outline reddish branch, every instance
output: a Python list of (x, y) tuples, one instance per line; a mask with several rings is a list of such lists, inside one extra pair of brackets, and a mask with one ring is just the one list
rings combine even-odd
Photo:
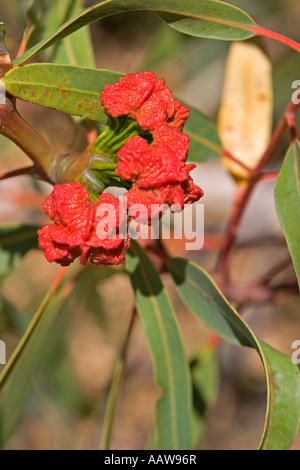
[(279, 263), (275, 266), (274, 266), (264, 275), (260, 281), (259, 280), (258, 286), (267, 287), (270, 283), (274, 277), (291, 265), (291, 260), (290, 255), (289, 257), (285, 259)]
[(253, 174), (254, 170), (252, 169), (243, 162), (241, 161), (228, 151), (229, 150), (223, 149), (222, 154), (223, 152), (223, 156), (231, 160), (236, 163), (243, 168), (251, 175)]
[(239, 226), (249, 200), (252, 193), (258, 182), (265, 178), (262, 172), (272, 155), (287, 126), (290, 128), (292, 139), (296, 138), (295, 116), (300, 104), (290, 103), (284, 114), (276, 127), (268, 147), (257, 167), (253, 170), (251, 179), (247, 182), (238, 184), (234, 203), (227, 231), (227, 236), (223, 247), (220, 254), (217, 266), (217, 271), (226, 277), (227, 275), (227, 263), (233, 247), (235, 243)]
[(32, 167), (26, 167), (11, 171), (8, 172), (2, 175), (0, 175), (0, 181), (1, 181), (15, 177), (20, 176), (34, 176), (35, 174), (35, 170), (34, 166), (30, 166)]
[(278, 33), (267, 29), (261, 26), (259, 26), (256, 30), (256, 35), (261, 36), (267, 37), (275, 40), (280, 43), (284, 44), (300, 53), (300, 44), (297, 42)]

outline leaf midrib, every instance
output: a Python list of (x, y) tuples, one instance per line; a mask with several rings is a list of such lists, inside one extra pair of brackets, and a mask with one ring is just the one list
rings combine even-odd
[(192, 132), (191, 132), (186, 129), (185, 128), (185, 133), (194, 140), (198, 142), (215, 151), (221, 155), (223, 151), (222, 147), (216, 145), (206, 139), (202, 138), (203, 137), (198, 136)]
[(96, 97), (100, 97), (101, 93), (94, 91), (85, 91), (84, 89), (80, 88), (76, 89), (76, 88), (67, 87), (59, 84), (54, 85), (52, 84), (48, 84), (41, 82), (35, 82), (37, 81), (32, 82), (28, 80), (26, 82), (14, 80), (12, 85), (21, 85), (26, 90), (27, 86), (32, 87), (41, 87), (53, 89), (61, 91), (67, 91)]

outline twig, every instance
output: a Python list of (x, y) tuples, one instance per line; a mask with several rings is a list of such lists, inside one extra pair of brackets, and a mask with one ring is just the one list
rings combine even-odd
[(264, 287), (268, 286), (274, 277), (289, 266), (291, 264), (291, 260), (290, 255), (289, 257), (283, 260), (279, 263), (271, 268), (267, 273), (263, 275), (262, 279), (258, 282), (258, 286), (263, 287)]
[(277, 179), (279, 172), (266, 172), (268, 173), (263, 173), (260, 175), (260, 179), (258, 180), (263, 181), (267, 181)]
[(15, 177), (20, 176), (34, 176), (35, 174), (35, 167), (33, 166), (29, 167), (26, 167), (11, 171), (8, 172), (2, 175), (0, 175), (0, 181), (1, 181)]
[(243, 187), (238, 185), (235, 200), (227, 230), (227, 235), (225, 243), (221, 251), (217, 265), (217, 271), (225, 277), (227, 276), (227, 264), (232, 248), (235, 243), (239, 226), (247, 205), (254, 189), (259, 181), (261, 180), (262, 171), (270, 159), (288, 124), (291, 125), (293, 115), (295, 119), (296, 113), (300, 105), (291, 102), (288, 106), (282, 117), (276, 127), (268, 147), (254, 171), (251, 179)]
[(261, 26), (259, 26), (256, 30), (256, 35), (267, 37), (276, 40), (276, 41), (286, 45), (295, 50), (300, 53), (300, 45), (299, 43), (295, 41), (276, 32), (269, 30), (268, 29)]
[(228, 151), (225, 149), (223, 149), (222, 154), (223, 152), (223, 156), (231, 160), (239, 165), (246, 170), (249, 174), (250, 175), (254, 174), (254, 172), (255, 170), (250, 168), (250, 167), (236, 157)]

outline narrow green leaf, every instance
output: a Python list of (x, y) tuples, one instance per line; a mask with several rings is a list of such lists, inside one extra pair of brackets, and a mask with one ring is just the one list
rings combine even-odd
[(229, 40), (239, 40), (246, 39), (255, 35), (257, 25), (252, 18), (241, 10), (231, 5), (222, 2), (211, 0), (184, 0), (144, 0), (107, 0), (98, 3), (82, 12), (74, 18), (64, 24), (48, 37), (40, 42), (14, 61), (14, 65), (20, 65), (38, 53), (54, 44), (80, 28), (100, 19), (112, 15), (124, 12), (140, 10), (148, 11), (152, 11), (159, 14), (171, 27), (186, 34), (201, 37)]
[(189, 160), (196, 162), (203, 162), (213, 160), (221, 157), (222, 153), (222, 145), (215, 126), (210, 120), (197, 109), (188, 104), (190, 111), (190, 116), (185, 125), (184, 132), (189, 135), (190, 139), (189, 156)]
[(0, 275), (4, 274), (7, 270), (9, 268), (13, 266), (31, 249), (37, 247), (38, 240), (37, 239), (37, 233), (38, 227), (26, 225), (0, 225)]
[(156, 419), (157, 447), (161, 450), (187, 450), (191, 448), (191, 399), (190, 378), (181, 338), (175, 314), (170, 300), (157, 272), (148, 257), (143, 250), (137, 243), (133, 242), (127, 257), (127, 267), (135, 294), (137, 308), (153, 358), (155, 378), (156, 382), (162, 389), (162, 394), (156, 405)]
[[(101, 104), (100, 96), (104, 86), (110, 83), (116, 83), (122, 74), (105, 70), (50, 64), (33, 64), (13, 69), (3, 78), (8, 92), (15, 97), (74, 115), (89, 118), (103, 123), (107, 123), (107, 117)], [(187, 122), (184, 130), (190, 137), (189, 159), (196, 162), (201, 162), (219, 158), (222, 152), (221, 143), (214, 125), (198, 110), (188, 104), (190, 111), (190, 117)]]
[(297, 366), (292, 363), (291, 358), (286, 355), (279, 352), (260, 340), (259, 342), (260, 346), (263, 352), (266, 363), (266, 371), (271, 383), (268, 383), (269, 391), (269, 399), (267, 403), (266, 418), (265, 427), (260, 446), (261, 450), (289, 450), (299, 429), (300, 402), (300, 395), (299, 372)]
[(19, 68), (12, 69), (12, 74), (5, 75), (5, 85), (8, 92), (14, 96), (44, 106), (52, 108), (77, 116), (83, 116), (103, 123), (107, 123), (107, 117), (101, 104), (100, 97), (102, 91), (105, 85), (111, 83), (116, 83), (121, 75), (111, 71), (52, 64), (32, 64)]
[(299, 141), (295, 141), (290, 147), (288, 151), (279, 174), (277, 181), (275, 196), (276, 208), (279, 220), (283, 228), (284, 232), (294, 265), (300, 288), (300, 145)]
[(172, 259), (169, 263), (169, 268), (183, 301), (192, 313), (210, 328), (222, 337), (234, 344), (255, 348), (260, 356), (264, 367), (267, 384), (267, 407), (264, 431), (259, 449), (288, 449), (292, 444), (298, 429), (300, 410), (300, 386), (298, 369), (292, 362), (291, 358), (277, 351), (258, 339), (238, 314), (230, 305), (207, 273), (195, 264), (183, 259)]

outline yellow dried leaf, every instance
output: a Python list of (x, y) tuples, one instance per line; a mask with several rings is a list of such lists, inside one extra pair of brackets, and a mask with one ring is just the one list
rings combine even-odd
[[(235, 43), (231, 46), (227, 62), (224, 88), (219, 117), (218, 127), (224, 149), (252, 170), (257, 166), (269, 143), (272, 128), (273, 93), (272, 88), (272, 69), (270, 61), (260, 49), (253, 44)], [(237, 179), (247, 179), (251, 176), (248, 171), (237, 163), (224, 156), (223, 161), (230, 173)]]

